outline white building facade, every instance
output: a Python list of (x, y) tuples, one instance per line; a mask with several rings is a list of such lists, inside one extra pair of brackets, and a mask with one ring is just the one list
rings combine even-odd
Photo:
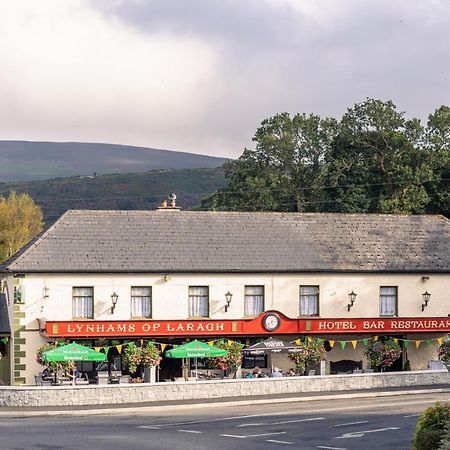
[[(193, 212), (167, 208), (155, 211), (69, 211), (47, 231), (3, 266), (3, 290), (10, 308), (11, 337), (3, 358), (10, 361), (10, 378), (2, 380), (8, 384), (33, 384), (35, 374), (43, 369), (36, 361), (36, 350), (47, 341), (64, 340), (107, 349), (110, 363), (123, 370), (121, 351), (130, 341), (150, 340), (160, 344), (162, 350), (194, 338), (208, 341), (231, 339), (248, 345), (272, 335), (291, 341), (303, 336), (315, 336), (327, 341), (327, 372), (349, 367), (364, 369), (370, 366), (363, 353), (367, 340), (391, 336), (398, 340), (404, 351), (394, 369), (426, 369), (429, 361), (436, 359), (436, 349), (450, 331), (450, 222), (442, 216), (402, 216), (321, 214)], [(161, 379), (181, 373), (181, 365), (163, 359)], [(285, 356), (275, 355), (275, 363), (285, 369), (291, 364)], [(265, 360), (246, 361), (247, 367), (268, 364)], [(86, 371), (95, 371), (95, 367), (86, 367)]]

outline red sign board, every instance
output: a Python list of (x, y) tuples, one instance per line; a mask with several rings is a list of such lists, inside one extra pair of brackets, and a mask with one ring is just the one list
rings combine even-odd
[(357, 319), (317, 319), (305, 321), (305, 328), (300, 332), (305, 333), (319, 334), (322, 333), (384, 333), (382, 332), (395, 333), (426, 332), (446, 332), (450, 331), (450, 318), (402, 318), (379, 318)]
[[(315, 334), (365, 333), (369, 334), (398, 333), (450, 332), (450, 318), (386, 318), (330, 319), (291, 319), (280, 313), (272, 311), (264, 313), (260, 316), (251, 320), (183, 320), (97, 321), (47, 321), (45, 325), (46, 334), (50, 337), (115, 337), (164, 336), (168, 337), (179, 336), (220, 336), (224, 335), (235, 336)], [(272, 332), (265, 324), (267, 315), (277, 316), (280, 320)]]

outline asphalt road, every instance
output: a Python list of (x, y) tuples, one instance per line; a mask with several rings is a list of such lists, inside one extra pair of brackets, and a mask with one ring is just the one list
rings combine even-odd
[(374, 398), (322, 400), (299, 403), (257, 405), (253, 406), (217, 406), (213, 404), (195, 409), (183, 408), (167, 411), (143, 409), (141, 413), (97, 416), (0, 418), (0, 446), (1, 450), (36, 449), (73, 449), (126, 450), (143, 449), (174, 450), (207, 449), (222, 450), (284, 449), (358, 449), (409, 450), (415, 425), (420, 414), (424, 409), (437, 401), (450, 401), (450, 393), (431, 393)]

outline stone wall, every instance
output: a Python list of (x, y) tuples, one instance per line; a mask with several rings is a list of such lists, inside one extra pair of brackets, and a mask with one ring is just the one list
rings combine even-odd
[(135, 384), (45, 387), (29, 386), (12, 387), (0, 386), (0, 407), (43, 407), (64, 405), (71, 406), (138, 404), (145, 402), (209, 399), (213, 398), (234, 397), (240, 399), (250, 396), (305, 393), (311, 392), (361, 390), (375, 388), (426, 386), (450, 383), (450, 374), (446, 371), (422, 371), (418, 372), (406, 372), (321, 376), (256, 379), (246, 379), (232, 380)]

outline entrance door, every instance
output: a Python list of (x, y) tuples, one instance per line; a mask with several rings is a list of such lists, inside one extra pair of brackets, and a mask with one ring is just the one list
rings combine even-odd
[(0, 362), (0, 385), (4, 384), (5, 385), (10, 385), (10, 360), (9, 343), (2, 342), (0, 338), (0, 357), (1, 355)]

